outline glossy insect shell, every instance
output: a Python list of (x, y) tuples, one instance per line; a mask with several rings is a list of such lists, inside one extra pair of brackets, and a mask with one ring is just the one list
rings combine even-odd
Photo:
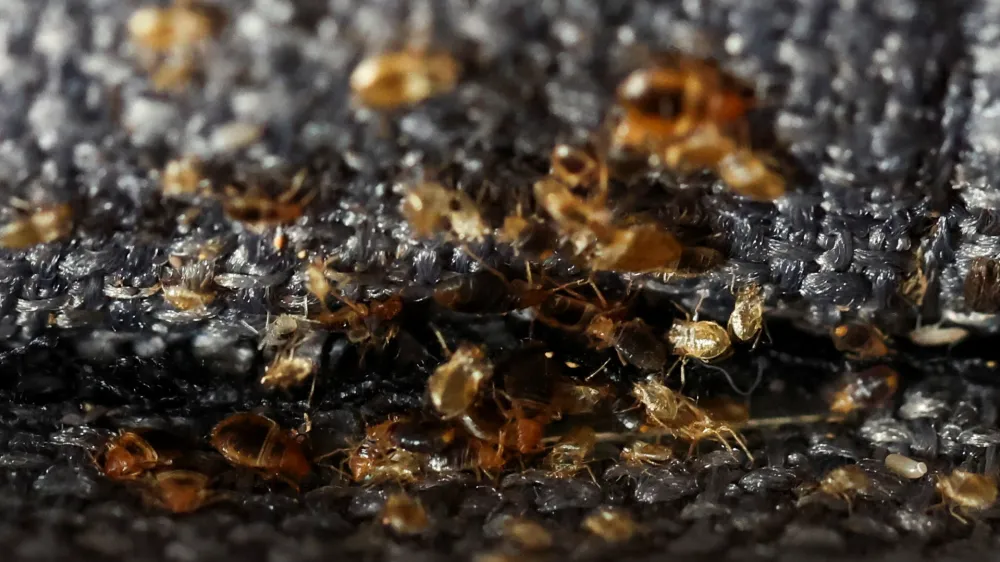
[(460, 65), (449, 53), (432, 53), (412, 51), (398, 51), (371, 56), (361, 61), (352, 73), (349, 80), (351, 88), (362, 104), (375, 109), (386, 110), (418, 103), (426, 99), (453, 90), (457, 84), (460, 72)]
[(729, 328), (735, 338), (745, 342), (752, 339), (761, 331), (763, 324), (763, 303), (759, 286), (755, 285), (750, 285), (740, 289), (737, 294), (734, 310), (729, 319)]
[(310, 466), (299, 443), (285, 433), (276, 422), (264, 416), (251, 413), (239, 413), (226, 418), (213, 429), (211, 439), (213, 445), (231, 464), (258, 469), (297, 481), (303, 479), (310, 471)]
[(952, 474), (940, 477), (936, 485), (937, 489), (944, 499), (958, 506), (968, 509), (984, 509), (996, 502), (998, 492), (996, 482), (990, 477), (965, 471), (957, 468)]
[(113, 479), (129, 479), (137, 477), (143, 472), (156, 464), (158, 460), (158, 455), (151, 445), (139, 435), (133, 432), (124, 432), (109, 443), (104, 456), (104, 474)]
[(843, 494), (866, 491), (870, 484), (870, 479), (860, 467), (856, 465), (846, 465), (832, 470), (821, 480), (821, 489), (826, 492), (832, 494)]
[(631, 364), (645, 371), (661, 371), (667, 362), (668, 351), (660, 338), (639, 318), (619, 324), (615, 346), (616, 350)]
[(174, 513), (189, 513), (195, 511), (203, 505), (210, 494), (208, 488), (209, 478), (201, 473), (184, 470), (174, 470), (157, 473), (152, 480), (153, 490), (159, 503), (165, 508)]
[(429, 517), (420, 502), (402, 493), (398, 493), (389, 497), (384, 505), (381, 519), (383, 524), (389, 527), (398, 534), (408, 535), (419, 534), (429, 527)]
[(852, 379), (842, 388), (835, 393), (832, 399), (830, 408), (831, 412), (846, 414), (858, 409), (881, 406), (888, 402), (899, 388), (899, 376), (896, 371), (885, 365), (878, 365), (854, 375)]
[(673, 323), (667, 335), (667, 339), (674, 349), (674, 354), (706, 361), (718, 358), (728, 352), (731, 348), (731, 341), (725, 329), (719, 324), (709, 321), (692, 321), (676, 319)]
[(487, 361), (481, 348), (470, 345), (464, 345), (457, 349), (449, 360), (437, 368), (428, 380), (428, 391), (434, 408), (446, 419), (462, 415), (471, 407), (476, 400), (481, 384), (492, 376), (492, 367)]

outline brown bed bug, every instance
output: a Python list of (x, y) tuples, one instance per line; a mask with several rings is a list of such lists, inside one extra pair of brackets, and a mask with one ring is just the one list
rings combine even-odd
[(55, 242), (69, 235), (73, 227), (73, 211), (68, 203), (49, 204), (33, 207), (15, 200), (11, 203), (20, 205), (22, 217), (0, 227), (0, 248), (13, 249), (26, 249), (39, 244)]
[(635, 440), (623, 447), (620, 453), (620, 460), (624, 463), (633, 466), (661, 464), (671, 460), (675, 457), (672, 447), (656, 443), (651, 443), (639, 440)]
[(502, 530), (504, 538), (516, 544), (521, 548), (531, 551), (540, 551), (549, 549), (553, 546), (554, 540), (551, 532), (538, 522), (522, 517), (508, 517), (503, 521)]
[(152, 445), (137, 432), (123, 430), (107, 443), (101, 455), (103, 472), (106, 476), (115, 480), (135, 480), (151, 469), (171, 463), (170, 455), (162, 457)]
[(579, 384), (573, 379), (558, 379), (553, 384), (554, 392), (551, 405), (553, 410), (561, 415), (570, 415), (591, 414), (598, 410), (603, 403), (613, 396), (613, 391), (610, 386), (583, 384)]
[(126, 24), (132, 43), (140, 48), (141, 61), (152, 73), (152, 83), (157, 90), (185, 88), (198, 69), (199, 49), (220, 33), (226, 21), (224, 12), (214, 6), (190, 0), (176, 0), (173, 5), (165, 7), (153, 6), (142, 7), (133, 13)]
[(819, 482), (819, 489), (822, 493), (842, 499), (850, 507), (856, 494), (864, 494), (868, 492), (872, 485), (871, 479), (862, 468), (856, 465), (845, 465), (834, 469), (827, 473)]
[[(329, 271), (322, 260), (315, 260), (306, 267), (306, 288), (320, 301), (321, 310), (313, 319), (324, 327), (343, 332), (352, 344), (364, 344), (366, 351), (369, 347), (383, 348), (397, 335), (398, 325), (394, 320), (403, 310), (403, 302), (401, 297), (394, 295), (382, 300), (373, 300), (367, 304), (354, 302), (338, 293), (328, 277), (342, 274)], [(328, 307), (330, 297), (341, 303), (341, 308), (331, 311)]]
[(203, 309), (215, 301), (218, 288), (214, 282), (214, 263), (209, 260), (200, 260), (189, 263), (185, 263), (183, 259), (179, 258), (171, 261), (174, 269), (161, 278), (163, 298), (175, 308), (184, 311)]
[(597, 444), (596, 434), (592, 428), (585, 426), (579, 426), (572, 429), (555, 444), (544, 459), (544, 464), (550, 475), (559, 478), (569, 478), (585, 470), (594, 478), (594, 476), (587, 463)]
[(260, 186), (254, 185), (244, 192), (232, 185), (226, 186), (221, 204), (228, 219), (238, 222), (251, 231), (260, 234), (271, 228), (291, 223), (301, 216), (315, 195), (314, 191), (304, 191), (306, 172), (301, 170), (292, 180), (290, 187), (277, 197), (272, 197)]
[(713, 321), (684, 319), (676, 318), (673, 322), (666, 335), (666, 340), (672, 347), (672, 352), (680, 357), (682, 386), (685, 382), (685, 363), (691, 359), (696, 359), (706, 363), (728, 357), (732, 352), (732, 346), (728, 331), (719, 324)]
[(760, 200), (774, 200), (785, 193), (785, 180), (772, 170), (770, 159), (751, 151), (746, 114), (753, 102), (745, 89), (720, 71), (717, 65), (687, 57), (677, 56), (671, 65), (660, 65), (635, 71), (620, 84), (617, 94), (621, 112), (613, 134), (613, 145), (620, 148), (635, 149), (651, 153), (656, 160), (681, 173), (689, 173), (702, 169), (713, 169), (735, 192)]
[(759, 337), (763, 327), (763, 310), (764, 300), (762, 290), (758, 284), (749, 284), (737, 291), (734, 309), (728, 320), (728, 330), (738, 341), (747, 342)]
[(872, 325), (860, 322), (849, 322), (836, 326), (832, 331), (832, 337), (835, 347), (852, 358), (860, 360), (877, 359), (893, 353), (886, 343), (886, 337), (879, 329)]
[[(617, 228), (613, 225), (611, 212), (601, 202), (585, 200), (573, 194), (570, 188), (555, 178), (545, 177), (533, 184), (533, 192), (536, 204), (552, 219), (563, 242), (578, 256), (583, 255), (599, 244), (616, 244), (610, 249), (613, 253), (622, 254), (631, 247), (627, 236), (623, 236), (616, 240)], [(615, 256), (602, 258), (604, 262), (612, 262)]]
[(310, 473), (310, 464), (299, 442), (273, 420), (255, 413), (237, 413), (226, 418), (214, 427), (211, 434), (211, 444), (233, 465), (255, 469), (266, 478), (279, 478), (297, 489), (298, 483)]
[(675, 319), (667, 334), (667, 340), (673, 347), (673, 352), (684, 358), (692, 358), (707, 362), (726, 356), (731, 352), (731, 341), (725, 328), (713, 321), (699, 321)]
[(450, 92), (457, 86), (461, 66), (450, 53), (412, 49), (374, 55), (362, 60), (353, 70), (349, 79), (350, 87), (357, 98), (363, 105), (378, 110), (389, 110), (417, 104), (432, 97)]
[(655, 224), (647, 223), (614, 229), (610, 235), (605, 235), (604, 240), (598, 242), (588, 257), (590, 267), (597, 271), (616, 271), (638, 273), (675, 272), (683, 254), (683, 247), (679, 240), (670, 232)]
[(470, 344), (462, 344), (447, 361), (438, 367), (428, 380), (428, 393), (434, 408), (443, 418), (450, 419), (464, 416), (478, 399), (481, 386), (492, 377), (493, 367), (487, 358), (482, 347)]
[(260, 381), (263, 386), (270, 388), (278, 388), (287, 389), (305, 382), (310, 376), (317, 372), (318, 366), (314, 360), (308, 357), (299, 356), (295, 355), (293, 346), (289, 346), (286, 350), (276, 356), (267, 367)]
[(848, 414), (857, 410), (879, 407), (885, 404), (893, 397), (899, 386), (899, 376), (896, 371), (886, 365), (879, 365), (866, 370), (848, 375), (838, 389), (834, 393), (831, 400), (830, 411), (839, 414)]
[(644, 321), (638, 318), (617, 323), (609, 315), (598, 315), (588, 325), (585, 333), (598, 343), (596, 348), (613, 347), (623, 364), (630, 364), (644, 371), (654, 372), (662, 371), (666, 364), (669, 352), (663, 342)]
[(690, 443), (689, 454), (693, 453), (698, 443), (705, 439), (715, 440), (732, 452), (729, 442), (731, 438), (747, 455), (749, 459), (753, 458), (742, 436), (727, 422), (713, 419), (706, 411), (698, 407), (693, 400), (671, 389), (656, 379), (636, 382), (633, 386), (632, 392), (644, 409), (646, 421), (641, 430), (646, 431), (660, 431)]
[(164, 509), (175, 514), (191, 513), (220, 498), (209, 488), (210, 478), (202, 473), (186, 470), (167, 470), (156, 472), (147, 477), (145, 482), (144, 495), (148, 503)]
[(191, 156), (181, 158), (169, 161), (163, 170), (161, 176), (161, 191), (163, 196), (169, 198), (179, 198), (196, 196), (202, 192), (207, 186), (201, 164), (198, 158)]
[(396, 493), (389, 496), (384, 504), (381, 516), (381, 523), (399, 535), (417, 535), (428, 529), (430, 525), (430, 520), (426, 511), (420, 501), (404, 493)]
[(146, 49), (160, 53), (164, 53), (193, 47), (209, 39), (218, 33), (225, 20), (224, 15), (217, 8), (191, 0), (175, 0), (172, 6), (165, 7), (155, 6), (146, 6), (135, 11), (128, 20), (127, 27), (133, 42)]
[(603, 159), (599, 158), (593, 145), (581, 147), (558, 143), (551, 153), (550, 162), (550, 177), (557, 179), (563, 183), (575, 193), (587, 199), (604, 202), (607, 195), (608, 171)]
[(458, 241), (467, 242), (479, 242), (492, 232), (483, 219), (475, 202), (465, 193), (459, 190), (451, 190), (438, 183), (426, 182), (409, 189), (401, 204), (401, 212), (416, 236), (423, 238), (429, 238), (444, 232), (449, 233)]
[(626, 542), (640, 532), (641, 528), (633, 519), (629, 513), (619, 508), (602, 507), (589, 515), (583, 520), (582, 525), (584, 529), (607, 542), (614, 543)]
[(949, 507), (951, 514), (964, 524), (967, 520), (962, 516), (974, 511), (981, 511), (990, 507), (996, 502), (998, 494), (996, 479), (991, 476), (969, 472), (962, 469), (955, 469), (951, 474), (938, 476), (936, 488), (942, 499)]
[(366, 484), (374, 484), (385, 482), (405, 483), (415, 481), (423, 467), (423, 455), (418, 454), (396, 446), (393, 440), (393, 433), (402, 420), (396, 416), (382, 422), (370, 426), (366, 429), (365, 436), (361, 441), (350, 449), (347, 460), (347, 465), (352, 478), (356, 482)]

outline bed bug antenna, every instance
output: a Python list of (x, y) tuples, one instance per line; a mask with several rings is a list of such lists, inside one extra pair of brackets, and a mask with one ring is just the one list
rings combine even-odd
[(440, 330), (433, 324), (429, 324), (429, 325), (442, 349), (442, 351), (446, 357), (450, 357), (452, 353), (448, 346), (444, 337)]
[(504, 285), (509, 287), (510, 284), (506, 277), (498, 270), (489, 265), (481, 258), (473, 252), (471, 250), (468, 246), (469, 245), (464, 243), (459, 247), (484, 269), (497, 277), (504, 283)]
[(601, 372), (606, 369), (607, 366), (611, 360), (610, 356), (601, 366), (588, 376), (583, 379), (586, 381), (588, 381)]
[(757, 375), (754, 381), (747, 390), (742, 390), (738, 388), (728, 371), (719, 366), (703, 363), (704, 366), (722, 373), (725, 378), (734, 392), (741, 396), (748, 397), (758, 388), (763, 376), (763, 368), (759, 366)]

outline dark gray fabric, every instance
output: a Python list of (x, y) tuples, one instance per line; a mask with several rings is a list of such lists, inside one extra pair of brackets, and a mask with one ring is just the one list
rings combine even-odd
[[(205, 79), (182, 93), (154, 93), (127, 40), (124, 24), (137, 1), (4, 0), (0, 2), (0, 219), (14, 219), (6, 198), (70, 201), (77, 217), (73, 240), (0, 255), (0, 329), (6, 351), (0, 362), (0, 546), (6, 559), (192, 560), (435, 559), (507, 548), (495, 534), (499, 516), (527, 513), (552, 527), (558, 546), (538, 557), (585, 559), (824, 558), (961, 559), (994, 549), (993, 511), (964, 526), (936, 504), (932, 478), (900, 482), (878, 462), (891, 450), (928, 460), (932, 471), (996, 469), (997, 397), (989, 334), (997, 325), (995, 315), (970, 314), (961, 292), (971, 258), (1000, 253), (994, 180), (1000, 144), (996, 22), (1000, 9), (989, 2), (681, 1), (555, 2), (225, 1), (229, 24), (201, 61)], [(161, 199), (154, 171), (182, 153), (209, 159), (214, 174), (283, 182), (304, 166), (317, 193), (306, 217), (287, 230), (291, 247), (335, 256), (339, 270), (361, 273), (351, 297), (373, 297), (405, 287), (414, 300), (444, 277), (480, 267), (465, 252), (439, 242), (413, 240), (397, 214), (402, 186), (423, 176), (439, 177), (481, 199), (496, 224), (529, 195), (555, 141), (581, 138), (600, 123), (617, 82), (653, 52), (674, 48), (713, 58), (753, 86), (763, 103), (753, 118), (789, 169), (790, 193), (774, 205), (742, 201), (709, 176), (679, 180), (664, 172), (631, 186), (626, 204), (653, 212), (687, 241), (713, 245), (730, 258), (722, 268), (696, 280), (647, 284), (649, 301), (668, 295), (691, 307), (704, 294), (703, 314), (724, 319), (733, 278), (761, 282), (771, 305), (770, 340), (724, 364), (741, 389), (765, 376), (752, 405), (757, 416), (819, 412), (825, 390), (848, 365), (819, 333), (853, 316), (876, 322), (892, 335), (943, 319), (981, 333), (950, 352), (917, 349), (896, 338), (904, 388), (891, 408), (836, 425), (793, 426), (749, 435), (756, 462), (739, 464), (706, 448), (694, 459), (617, 480), (602, 473), (611, 463), (595, 463), (596, 480), (430, 480), (415, 489), (432, 511), (433, 531), (417, 539), (392, 538), (373, 521), (386, 491), (335, 484), (335, 472), (321, 468), (297, 497), (282, 486), (224, 474), (232, 499), (193, 515), (174, 518), (143, 507), (131, 490), (103, 479), (88, 456), (118, 427), (163, 427), (201, 439), (226, 413), (259, 407), (289, 426), (301, 423), (307, 389), (267, 393), (256, 384), (267, 359), (257, 347), (268, 316), (301, 309), (303, 275), (294, 251), (276, 253), (269, 237), (242, 232), (209, 203), (188, 229), (177, 224), (185, 203)], [(412, 304), (392, 354), (359, 356), (335, 333), (314, 350), (323, 367), (311, 411), (315, 450), (344, 447), (365, 422), (420, 405), (426, 377), (440, 358), (423, 305)], [(457, 91), (385, 118), (352, 108), (346, 78), (362, 55), (429, 37), (458, 56), (466, 68)], [(220, 296), (204, 314), (177, 313), (159, 296), (128, 300), (106, 296), (105, 287), (154, 285), (170, 251), (219, 236), (227, 249), (214, 266)], [(845, 461), (862, 463), (880, 485), (853, 505), (796, 505), (795, 489)], [(451, 316), (436, 312), (433, 321), (449, 338), (486, 340), (494, 349), (516, 348), (525, 328), (516, 318)], [(581, 518), (600, 504), (626, 505), (650, 532), (624, 546), (604, 545), (578, 528)], [(220, 127), (234, 121), (264, 126), (260, 142), (233, 152), (221, 142)], [(589, 369), (607, 358), (543, 330), (544, 345)], [(705, 395), (729, 388), (717, 371), (688, 365), (691, 392)], [(917, 264), (930, 283), (921, 307), (901, 295)], [(509, 265), (509, 250), (486, 243), (472, 249), (497, 268)], [(612, 364), (611, 378), (624, 386), (638, 374)]]

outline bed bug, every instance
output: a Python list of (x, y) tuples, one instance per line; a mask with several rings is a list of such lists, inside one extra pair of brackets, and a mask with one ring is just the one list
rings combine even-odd
[(592, 428), (585, 426), (580, 426), (572, 429), (555, 444), (546, 456), (543, 461), (550, 475), (559, 478), (569, 478), (585, 470), (589, 472), (593, 479), (593, 474), (587, 464), (589, 458), (593, 453), (597, 443), (596, 434)]
[(368, 427), (361, 442), (351, 448), (347, 460), (347, 465), (353, 480), (360, 483), (373, 484), (384, 482), (405, 483), (415, 481), (423, 466), (423, 456), (395, 446), (392, 436), (395, 428), (401, 421), (397, 416)]
[(988, 257), (975, 257), (970, 263), (963, 284), (963, 295), (966, 306), (970, 311), (989, 314), (1000, 312), (1000, 260)]
[[(349, 341), (356, 344), (367, 343), (377, 346), (384, 346), (396, 335), (397, 325), (391, 321), (402, 312), (403, 302), (399, 296), (395, 295), (380, 301), (376, 300), (366, 304), (356, 303), (342, 296), (336, 291), (328, 278), (330, 274), (323, 260), (315, 260), (306, 267), (306, 289), (319, 300), (322, 309), (319, 315), (315, 316), (314, 320), (326, 327), (341, 330), (347, 335)], [(328, 307), (328, 297), (332, 297), (344, 305), (339, 309), (331, 312)]]
[(885, 467), (898, 475), (908, 479), (918, 479), (923, 477), (927, 472), (927, 466), (924, 462), (918, 461), (903, 455), (896, 453), (890, 453), (884, 460)]
[(552, 151), (550, 159), (550, 176), (562, 182), (574, 192), (579, 193), (586, 198), (603, 201), (607, 193), (607, 168), (597, 155), (593, 146), (579, 147), (559, 143)]
[(351, 89), (363, 105), (378, 110), (389, 110), (417, 104), (432, 97), (450, 92), (457, 86), (461, 67), (450, 53), (412, 49), (373, 55), (361, 61), (352, 72), (349, 79)]
[(752, 459), (753, 457), (741, 435), (729, 424), (723, 421), (714, 420), (709, 414), (699, 407), (689, 398), (671, 389), (658, 380), (652, 379), (635, 383), (632, 390), (633, 395), (645, 409), (646, 422), (641, 429), (645, 431), (661, 431), (678, 438), (690, 442), (689, 455), (693, 452), (698, 443), (706, 438), (714, 440), (723, 445), (727, 450), (732, 451), (729, 441), (731, 439)]
[(851, 507), (854, 495), (868, 493), (872, 484), (871, 479), (862, 468), (856, 465), (845, 465), (834, 469), (827, 473), (819, 482), (819, 489), (822, 493), (842, 499)]
[(592, 534), (610, 543), (626, 542), (642, 530), (632, 518), (629, 513), (621, 509), (604, 507), (597, 510), (586, 517), (582, 523), (583, 528)]
[[(562, 238), (570, 247), (576, 255), (581, 255), (598, 244), (614, 243), (617, 230), (612, 223), (612, 217), (610, 212), (601, 202), (587, 201), (574, 195), (568, 186), (553, 178), (547, 177), (535, 182), (533, 189), (535, 201), (553, 220)], [(619, 242), (617, 247), (626, 247), (627, 244)]]
[(551, 420), (550, 414), (545, 410), (531, 415), (525, 411), (523, 407), (515, 403), (511, 410), (503, 412), (507, 420), (506, 424), (499, 430), (498, 440), (504, 447), (508, 447), (522, 454), (534, 453), (540, 450), (546, 424)]
[(457, 438), (457, 429), (440, 419), (413, 419), (401, 418), (393, 425), (390, 434), (390, 440), (394, 446), (417, 453), (428, 454), (440, 452), (455, 442)]
[(524, 217), (519, 204), (518, 209), (514, 214), (506, 216), (500, 228), (495, 231), (495, 237), (498, 241), (511, 246), (518, 255), (527, 254), (533, 256), (539, 261), (543, 261), (553, 255), (558, 244), (558, 235), (550, 223), (536, 216)]
[(170, 457), (162, 457), (152, 445), (138, 433), (133, 431), (122, 431), (107, 443), (101, 456), (103, 460), (103, 472), (106, 476), (115, 480), (132, 480), (137, 478), (152, 469), (170, 463)]
[(835, 347), (839, 350), (844, 352), (854, 359), (862, 360), (875, 359), (889, 355), (891, 351), (886, 343), (886, 338), (879, 329), (867, 323), (855, 322), (850, 322), (836, 326), (832, 331), (832, 337)]
[(11, 203), (18, 206), (22, 217), (8, 223), (0, 228), (0, 248), (13, 249), (26, 249), (39, 244), (50, 243), (60, 240), (69, 235), (73, 227), (73, 211), (68, 203), (47, 204), (34, 207), (14, 199)]
[(293, 222), (301, 216), (315, 195), (313, 191), (303, 192), (306, 176), (304, 169), (294, 177), (289, 188), (277, 197), (272, 197), (258, 185), (254, 185), (244, 192), (231, 185), (227, 186), (224, 191), (225, 195), (222, 201), (223, 210), (228, 218), (241, 224), (253, 232), (261, 234), (268, 229)]
[(653, 465), (666, 462), (674, 458), (674, 453), (671, 447), (660, 444), (647, 442), (639, 440), (635, 440), (623, 447), (620, 453), (620, 460), (625, 464), (634, 466), (647, 465)]
[(657, 337), (649, 326), (639, 318), (617, 323), (608, 315), (600, 315), (591, 320), (587, 327), (586, 332), (597, 344), (598, 349), (605, 347), (613, 347), (623, 364), (630, 364), (644, 371), (662, 371), (667, 361), (668, 351), (661, 338)]
[(684, 397), (655, 379), (637, 382), (633, 385), (632, 394), (644, 408), (649, 422), (656, 426), (665, 427), (674, 424), (686, 404)]
[(612, 396), (613, 392), (611, 388), (607, 386), (580, 384), (571, 379), (561, 379), (554, 382), (554, 391), (551, 404), (552, 409), (562, 415), (576, 415), (593, 413), (598, 410), (600, 406)]
[(993, 505), (997, 501), (998, 490), (995, 478), (985, 475), (973, 473), (960, 469), (956, 469), (949, 475), (939, 475), (935, 487), (945, 503), (949, 505), (949, 509), (952, 515), (964, 523), (966, 522), (963, 516), (969, 512), (985, 510)]
[(401, 206), (401, 212), (416, 236), (424, 238), (429, 238), (447, 231), (456, 239), (463, 242), (478, 242), (483, 240), (491, 231), (483, 219), (474, 201), (464, 192), (457, 190), (450, 190), (437, 183), (426, 182), (411, 188), (404, 197)]
[(233, 465), (255, 469), (266, 478), (279, 478), (297, 489), (298, 483), (310, 473), (311, 467), (300, 444), (274, 420), (258, 414), (250, 413), (236, 413), (218, 423), (211, 432), (211, 444)]
[(731, 352), (731, 341), (725, 328), (713, 321), (699, 321), (675, 319), (666, 336), (667, 340), (673, 347), (673, 353), (685, 358), (692, 358), (707, 362), (724, 357)]
[(166, 470), (153, 473), (147, 478), (144, 495), (149, 503), (176, 514), (192, 513), (219, 498), (209, 487), (210, 478), (202, 473), (186, 470)]
[(152, 81), (156, 89), (174, 89), (186, 86), (198, 67), (198, 49), (219, 34), (225, 22), (225, 14), (215, 7), (190, 0), (176, 0), (171, 7), (143, 7), (134, 12), (127, 22), (127, 28), (132, 42), (143, 50), (146, 65), (153, 71)]
[(839, 414), (848, 414), (857, 410), (882, 406), (890, 400), (897, 390), (899, 385), (899, 376), (896, 371), (886, 365), (879, 365), (866, 370), (848, 375), (839, 388), (834, 393), (831, 400), (830, 411)]
[(305, 318), (289, 314), (280, 314), (271, 321), (267, 323), (264, 330), (264, 334), (259, 344), (259, 349), (274, 347), (282, 347), (294, 342), (296, 338), (306, 332), (310, 329), (310, 323)]
[(521, 517), (509, 517), (504, 520), (502, 527), (503, 536), (523, 549), (531, 551), (539, 551), (551, 548), (555, 542), (552, 535), (543, 525), (533, 520)]
[(514, 304), (517, 296), (512, 293), (514, 286), (501, 277), (489, 271), (477, 271), (470, 274), (445, 278), (434, 286), (432, 298), (437, 305), (447, 309), (461, 312), (488, 313), (501, 313), (510, 310)]
[(746, 342), (759, 337), (763, 327), (763, 307), (764, 301), (762, 291), (758, 284), (750, 284), (743, 287), (737, 292), (734, 309), (728, 320), (728, 330), (737, 340)]
[(681, 382), (685, 383), (685, 373), (684, 364), (691, 359), (696, 359), (706, 363), (726, 357), (732, 353), (732, 345), (727, 330), (717, 323), (712, 321), (702, 321), (686, 319), (675, 319), (666, 335), (666, 340), (672, 347), (673, 354), (678, 355), (681, 366)]
[(617, 94), (622, 113), (613, 133), (613, 144), (618, 147), (637, 149), (650, 152), (669, 167), (683, 173), (704, 169), (712, 169), (737, 192), (761, 200), (773, 200), (785, 193), (784, 179), (772, 170), (768, 160), (750, 150), (746, 114), (752, 104), (750, 97), (737, 82), (722, 74), (717, 66), (685, 57), (677, 57), (676, 64), (669, 66), (664, 65), (634, 71), (620, 84)]
[(663, 269), (653, 272), (652, 277), (668, 284), (679, 279), (689, 279), (696, 278), (716, 269), (725, 262), (725, 256), (716, 249), (702, 246), (682, 247), (679, 258), (675, 260), (676, 264), (672, 267)]
[(301, 384), (317, 371), (318, 366), (314, 360), (308, 357), (295, 355), (294, 345), (290, 345), (287, 349), (277, 355), (267, 367), (260, 381), (263, 386), (271, 388), (276, 387), (286, 389)]
[(680, 242), (674, 235), (655, 224), (646, 223), (615, 229), (609, 238), (598, 243), (587, 257), (589, 266), (596, 271), (615, 271), (635, 273), (650, 273), (675, 271), (683, 252), (683, 247)]
[(462, 447), (447, 450), (430, 458), (427, 464), (428, 469), (437, 472), (472, 471), (479, 478), (486, 477), (493, 478), (501, 472), (508, 462), (508, 456), (505, 451), (503, 444), (495, 440), (486, 440), (467, 436)]
[(430, 525), (430, 520), (426, 511), (420, 501), (404, 493), (396, 493), (389, 496), (386, 501), (381, 514), (381, 523), (399, 535), (417, 535), (427, 530)]
[(217, 288), (214, 284), (214, 262), (207, 260), (201, 260), (191, 263), (183, 263), (183, 260), (175, 260), (173, 265), (178, 268), (171, 274), (161, 279), (163, 294), (164, 299), (178, 310), (186, 311), (205, 308), (213, 302), (217, 295)]
[(477, 400), (481, 386), (492, 377), (493, 367), (487, 358), (482, 347), (463, 343), (451, 356), (447, 361), (438, 367), (428, 380), (428, 394), (435, 409), (445, 420), (464, 416)]
[(162, 172), (161, 187), (162, 196), (170, 198), (197, 196), (206, 185), (200, 161), (196, 157), (187, 156), (182, 158), (169, 161)]
[(512, 409), (503, 411), (506, 422), (498, 433), (497, 441), (504, 447), (513, 449), (522, 454), (536, 453), (540, 448), (546, 425), (550, 420), (550, 415), (546, 410), (531, 415), (516, 402)]
[(190, 0), (175, 0), (174, 4), (168, 7), (150, 6), (140, 8), (132, 14), (127, 23), (127, 28), (133, 41), (144, 48), (161, 53), (165, 53), (179, 49), (189, 48), (205, 41), (218, 33), (224, 20), (224, 16), (217, 8)]

